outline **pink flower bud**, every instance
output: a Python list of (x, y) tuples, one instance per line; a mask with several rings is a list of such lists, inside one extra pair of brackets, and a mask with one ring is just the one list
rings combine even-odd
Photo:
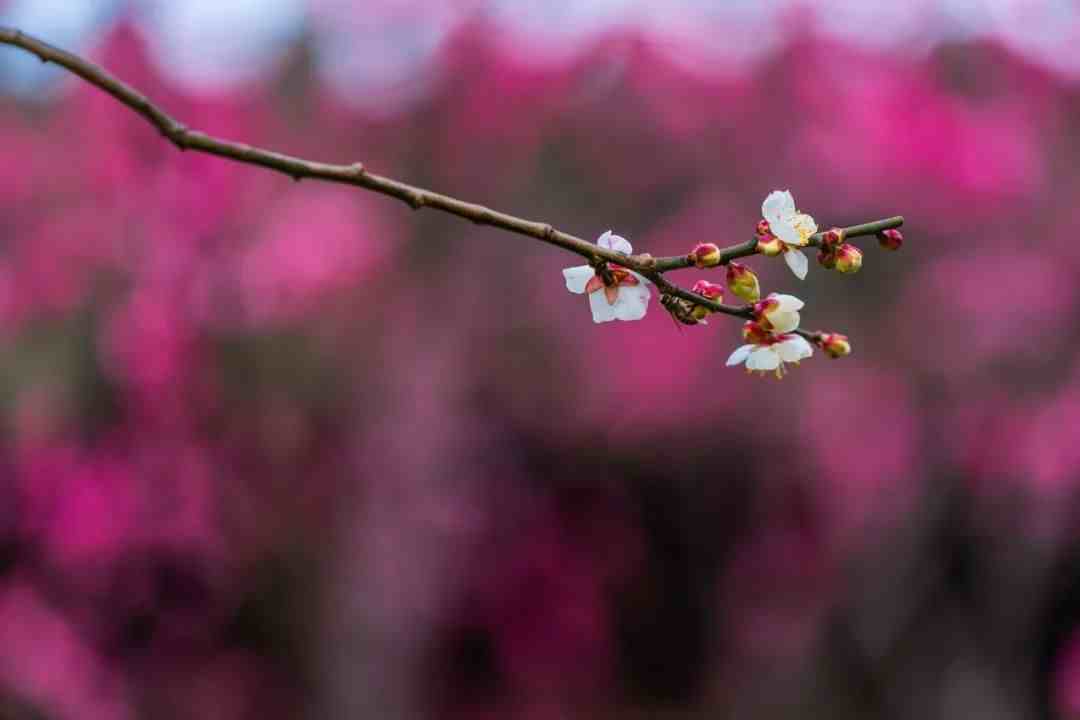
[(887, 250), (894, 251), (901, 249), (903, 241), (903, 235), (898, 229), (889, 229), (881, 232), (877, 233), (877, 237), (880, 247)]
[(763, 219), (756, 224), (755, 233), (760, 236), (767, 236), (772, 234), (770, 225), (767, 220)]
[(839, 333), (827, 333), (820, 336), (818, 341), (822, 349), (833, 359), (849, 355), (851, 352), (851, 346), (847, 336)]
[(757, 276), (745, 265), (734, 262), (728, 264), (726, 280), (728, 288), (738, 297), (749, 303), (757, 302), (760, 298), (760, 286)]
[(862, 262), (862, 253), (858, 248), (853, 245), (844, 243), (836, 251), (835, 269), (842, 273), (848, 274), (857, 272), (861, 268)]
[(691, 289), (691, 292), (701, 295), (711, 300), (717, 300), (722, 299), (723, 293), (723, 286), (704, 280), (698, 280)]
[(758, 235), (756, 248), (759, 253), (771, 257), (779, 255), (783, 251), (784, 247), (783, 243), (777, 238), (771, 235)]
[(704, 268), (713, 267), (719, 264), (721, 257), (720, 250), (717, 245), (710, 243), (702, 243), (695, 246), (688, 256), (691, 262), (698, 268)]

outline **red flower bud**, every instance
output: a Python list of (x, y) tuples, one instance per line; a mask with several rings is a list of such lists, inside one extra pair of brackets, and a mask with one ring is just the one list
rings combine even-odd
[(901, 249), (903, 241), (903, 235), (898, 229), (889, 229), (877, 233), (877, 237), (880, 247), (887, 250), (894, 251)]
[(832, 228), (822, 234), (821, 247), (825, 250), (830, 250), (835, 248), (843, 242), (845, 233), (842, 228)]

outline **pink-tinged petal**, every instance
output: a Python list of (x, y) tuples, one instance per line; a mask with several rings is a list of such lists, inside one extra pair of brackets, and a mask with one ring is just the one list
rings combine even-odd
[[(762, 216), (772, 225), (778, 223), (787, 224), (786, 221), (793, 217), (796, 211), (793, 197), (789, 191), (773, 191), (765, 199), (762, 206)], [(775, 234), (777, 228), (773, 227), (772, 230)]]
[(759, 348), (751, 352), (745, 363), (748, 369), (761, 371), (769, 371), (777, 369), (780, 365), (780, 357), (772, 346)]
[(783, 362), (797, 362), (813, 355), (813, 351), (810, 343), (800, 336), (796, 335), (784, 340), (774, 346), (777, 353)]
[(788, 247), (784, 251), (784, 258), (786, 263), (796, 277), (801, 280), (805, 279), (808, 271), (808, 261), (806, 256), (799, 250)]
[(606, 300), (609, 305), (615, 305), (619, 295), (619, 290), (618, 286), (605, 286), (603, 289), (603, 293)]
[(598, 276), (594, 275), (588, 282), (585, 287), (585, 293), (592, 293), (601, 289), (604, 287), (603, 279)]
[(645, 316), (651, 295), (649, 288), (643, 284), (620, 287), (618, 299), (614, 307), (616, 319), (626, 321), (640, 320)]
[(588, 295), (592, 315), (594, 323), (601, 323), (616, 320), (614, 306), (608, 304), (603, 292), (595, 292)]
[(625, 286), (637, 286), (640, 281), (633, 274), (629, 274), (621, 280), (620, 280), (619, 284)]
[(566, 286), (569, 291), (576, 294), (580, 294), (586, 291), (586, 287), (591, 278), (595, 277), (594, 269), (588, 265), (567, 268), (562, 271), (566, 282)]
[(608, 249), (628, 255), (632, 253), (632, 245), (622, 236), (614, 235), (610, 229), (601, 235), (598, 239), (597, 244)]
[(647, 278), (636, 272), (630, 271), (630, 273), (633, 277), (637, 278), (640, 283), (645, 284), (651, 284), (651, 281)]
[(746, 344), (736, 349), (729, 357), (726, 362), (726, 366), (731, 367), (745, 362), (750, 354), (757, 346), (750, 344)]

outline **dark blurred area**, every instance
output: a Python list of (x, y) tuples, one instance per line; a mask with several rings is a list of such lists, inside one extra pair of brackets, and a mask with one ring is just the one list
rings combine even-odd
[[(140, 118), (98, 90), (9, 47), (0, 49), (0, 653), (0, 719), (341, 718), (1080, 718), (1080, 546), (1075, 512), (1080, 488), (1080, 249), (1071, 219), (1080, 219), (1080, 11), (1066, 3), (808, 3), (460, 2), (297, 0), (279, 2), (0, 2), (0, 20), (95, 59), (194, 129), (324, 162), (363, 162), (372, 171), (540, 221), (591, 240), (610, 228), (652, 255), (684, 254), (699, 241), (733, 245), (751, 237), (767, 192), (787, 188), (824, 229), (904, 214), (905, 247), (890, 254), (863, 237), (863, 271), (848, 277), (817, 266), (800, 282), (776, 258), (748, 258), (764, 289), (804, 298), (803, 327), (848, 333), (855, 353), (842, 361), (814, 356), (779, 382), (723, 366), (741, 336), (733, 318), (679, 331), (654, 299), (642, 322), (593, 325), (585, 298), (567, 293), (560, 270), (581, 261), (553, 247), (355, 189), (304, 181), (172, 148)], [(672, 274), (685, 287), (718, 271)]]

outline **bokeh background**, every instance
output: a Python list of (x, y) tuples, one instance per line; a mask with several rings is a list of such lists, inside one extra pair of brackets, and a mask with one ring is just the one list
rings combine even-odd
[(802, 284), (778, 260), (750, 258), (766, 289), (796, 293), (808, 302), (804, 326), (850, 334), (856, 354), (840, 362), (817, 356), (777, 383), (722, 366), (740, 338), (735, 320), (679, 332), (655, 301), (645, 321), (593, 326), (584, 298), (566, 293), (560, 269), (580, 261), (552, 247), (350, 188), (302, 181), (171, 148), (142, 120), (95, 89), (10, 47), (0, 51), (0, 718), (109, 720), (191, 718), (1080, 718), (1080, 329), (1080, 7), (1064, 0), (773, 1), (498, 0), (7, 0), (0, 21), (96, 59), (196, 129), (328, 162), (363, 161), (371, 170), (545, 222), (591, 240), (610, 227), (653, 255), (683, 253), (699, 241), (733, 244), (750, 238), (766, 192), (785, 187), (825, 227), (905, 214), (905, 249), (885, 254), (869, 239), (862, 273), (845, 277), (816, 266)]

